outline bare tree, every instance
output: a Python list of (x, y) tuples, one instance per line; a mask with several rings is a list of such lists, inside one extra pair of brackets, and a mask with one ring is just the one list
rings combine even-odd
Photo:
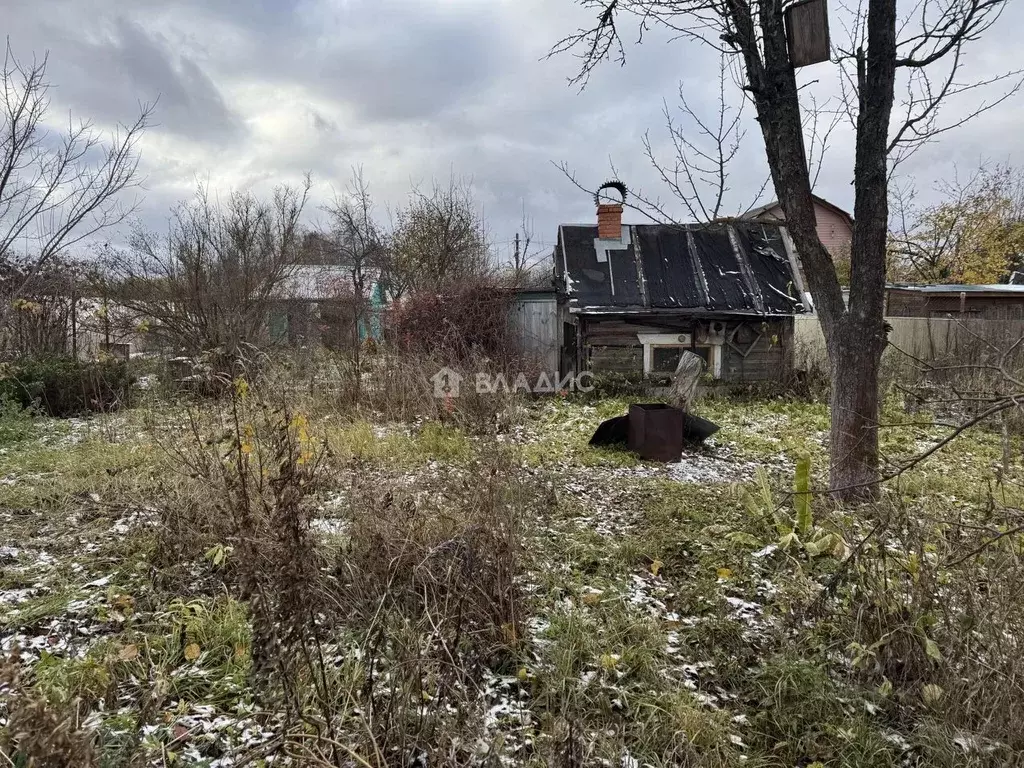
[(274, 300), (288, 298), (282, 293), (297, 255), (301, 237), (299, 222), (311, 184), (308, 176), (301, 187), (279, 186), (269, 200), (261, 200), (251, 193), (235, 192), (221, 203), (200, 186), (193, 200), (180, 204), (173, 212), (166, 237), (140, 229), (133, 234), (130, 250), (110, 252), (105, 260), (104, 289), (110, 300), (138, 316), (151, 321), (148, 332), (164, 343), (192, 354), (210, 353), (217, 372), (228, 372), (247, 346), (266, 341), (268, 317)]
[[(331, 284), (327, 289), (337, 296), (351, 302), (351, 348), (355, 369), (359, 370), (362, 334), (368, 330), (370, 297), (368, 293), (369, 284), (380, 279), (381, 269), (386, 263), (387, 245), (384, 233), (374, 218), (374, 204), (361, 167), (352, 171), (352, 177), (344, 194), (337, 195), (324, 209), (329, 216), (329, 226), (324, 235), (331, 263), (344, 268), (349, 279), (342, 285)], [(355, 379), (358, 395), (359, 375)]]
[[(617, 23), (623, 13), (639, 19), (641, 30), (657, 24), (682, 38), (702, 42), (729, 56), (741, 70), (743, 93), (753, 102), (775, 190), (801, 258), (826, 340), (832, 372), (831, 491), (842, 499), (869, 498), (877, 494), (878, 466), (879, 363), (886, 339), (883, 315), (888, 231), (888, 186), (891, 163), (964, 120), (941, 124), (938, 118), (944, 100), (965, 90), (955, 85), (967, 45), (995, 23), (1007, 0), (918, 0), (908, 17), (899, 19), (896, 0), (866, 0), (849, 11), (848, 42), (836, 50), (846, 97), (842, 107), (855, 128), (854, 215), (849, 303), (845, 301), (835, 264), (817, 235), (799, 89), (786, 31), (784, 0), (578, 0), (584, 6), (597, 10), (596, 23), (559, 41), (551, 52), (577, 50), (583, 59), (578, 81), (584, 83), (601, 61), (611, 57), (624, 61), (625, 50)], [(898, 121), (892, 122), (898, 73), (913, 93)], [(990, 99), (971, 111), (973, 116), (999, 102)], [(1012, 80), (1004, 99), (1020, 85)], [(976, 83), (979, 88), (1005, 78)]]
[(436, 291), (457, 280), (482, 274), (488, 268), (488, 248), (482, 218), (478, 212), (469, 182), (451, 176), (446, 186), (434, 181), (429, 192), (414, 189), (408, 206), (398, 211), (385, 271), (391, 296), (398, 298), (407, 291)]
[(510, 269), (508, 277), (513, 287), (521, 288), (544, 283), (546, 275), (545, 270), (546, 262), (549, 257), (541, 248), (534, 245), (534, 233), (533, 220), (527, 215), (524, 201), (520, 226), (516, 232), (512, 241), (512, 252), (509, 264)]
[[(731, 165), (740, 149), (746, 131), (741, 129), (744, 101), (737, 107), (731, 107), (727, 97), (728, 59), (724, 54), (720, 58), (718, 82), (718, 108), (713, 120), (703, 119), (688, 103), (683, 85), (679, 85), (679, 109), (683, 121), (675, 118), (666, 101), (663, 106), (665, 124), (672, 148), (672, 161), (665, 163), (652, 145), (649, 130), (643, 137), (644, 152), (661, 180), (681, 203), (694, 221), (709, 222), (719, 218), (731, 189), (729, 184)], [(633, 196), (653, 210), (664, 207), (634, 192)], [(768, 182), (767, 177), (757, 194), (749, 202), (748, 210), (754, 206)], [(690, 124), (696, 126), (696, 131), (691, 132)]]
[[(728, 57), (720, 55), (716, 109), (709, 115), (701, 115), (688, 103), (685, 84), (679, 84), (677, 109), (673, 111), (666, 100), (663, 105), (664, 127), (670, 144), (669, 157), (665, 159), (648, 129), (642, 139), (644, 153), (662, 184), (674, 198), (666, 201), (641, 189), (632, 189), (624, 205), (659, 223), (681, 224), (671, 209), (679, 203), (691, 222), (712, 222), (721, 218), (748, 213), (758, 205), (772, 180), (770, 173), (765, 172), (759, 184), (741, 197), (736, 196), (730, 182), (741, 146), (746, 136), (743, 121), (746, 99), (741, 96), (737, 107), (732, 104), (729, 83), (740, 87)], [(808, 165), (812, 189), (816, 185), (831, 138), (842, 118), (842, 112), (819, 105), (812, 93), (807, 107), (803, 109), (803, 121), (808, 151)], [(558, 168), (581, 190), (592, 193), (563, 162)], [(750, 168), (743, 168), (743, 178), (750, 180)], [(618, 170), (611, 164), (612, 177), (619, 178)]]
[(0, 83), (0, 261), (19, 262), (23, 288), (47, 262), (102, 230), (124, 221), (133, 211), (138, 201), (125, 201), (121, 193), (140, 186), (138, 143), (150, 121), (153, 105), (143, 105), (134, 123), (118, 127), (106, 140), (88, 121), (70, 121), (65, 133), (55, 135), (46, 130), (45, 123), (50, 104), (46, 57), (25, 64), (16, 58), (8, 40)]

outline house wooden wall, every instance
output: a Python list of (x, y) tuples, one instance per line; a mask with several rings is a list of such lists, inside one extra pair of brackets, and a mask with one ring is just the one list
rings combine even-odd
[(915, 292), (897, 292), (887, 290), (885, 315), (891, 317), (927, 317), (927, 303), (923, 294)]
[[(581, 316), (580, 321), (580, 334), (582, 346), (582, 368), (597, 373), (613, 372), (633, 376), (643, 376), (643, 348), (637, 334), (686, 333), (698, 331), (698, 345), (704, 346), (700, 340), (700, 322), (689, 318), (646, 320), (639, 322), (623, 316)], [(721, 382), (737, 383), (779, 380), (788, 375), (791, 365), (792, 318), (763, 319), (759, 318), (722, 318), (726, 324), (725, 339), (732, 337), (733, 342), (722, 345)]]
[(903, 291), (896, 289), (888, 289), (887, 295), (886, 315), (892, 317), (944, 317), (948, 315), (957, 316), (962, 313), (974, 317), (989, 319), (1019, 318), (1024, 316), (1024, 293), (996, 294), (973, 293), (969, 292), (964, 295), (962, 303), (959, 292), (939, 293), (925, 293), (914, 291)]

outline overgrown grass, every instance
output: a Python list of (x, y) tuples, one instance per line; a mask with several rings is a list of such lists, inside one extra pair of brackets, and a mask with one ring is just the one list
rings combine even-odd
[(31, 411), (22, 407), (17, 401), (0, 399), (0, 449), (5, 449), (31, 437), (34, 433), (33, 416)]
[[(496, 419), (490, 436), (445, 416), (404, 424), (328, 409), (313, 417), (272, 396), (238, 385), (231, 400), (197, 406), (173, 427), (169, 409), (127, 413), (72, 441), (29, 420), (0, 461), (0, 523), (17, 554), (0, 554), (0, 595), (16, 596), (0, 609), (4, 651), (26, 641), (18, 679), (0, 694), (0, 716), (12, 711), (26, 736), (3, 748), (21, 760), (48, 744), (110, 766), (160, 761), (202, 765), (223, 756), (291, 756), (301, 764), (593, 765), (782, 766), (1013, 765), (1021, 756), (1021, 571), (1019, 444), (1005, 473), (999, 433), (976, 430), (892, 483), (878, 504), (844, 510), (813, 494), (804, 520), (794, 502), (794, 466), (808, 456), (811, 488), (825, 481), (828, 414), (824, 406), (776, 400), (706, 400), (699, 413), (723, 425), (708, 456), (769, 466), (753, 483), (678, 483), (622, 453), (591, 450), (586, 444), (599, 421), (627, 412), (626, 400), (538, 400)], [(914, 414), (914, 425), (884, 431), (886, 460), (898, 465), (947, 433), (926, 415)], [(889, 407), (887, 421), (908, 420)]]
[(399, 466), (413, 466), (432, 461), (455, 463), (468, 461), (472, 454), (472, 446), (469, 437), (457, 427), (433, 422), (427, 422), (409, 431), (389, 431), (364, 420), (339, 425), (327, 431), (327, 444), (338, 458), (385, 463), (392, 463)]

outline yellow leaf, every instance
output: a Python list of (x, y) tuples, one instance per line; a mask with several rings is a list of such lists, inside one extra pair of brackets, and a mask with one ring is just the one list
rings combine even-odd
[(602, 668), (606, 670), (610, 670), (615, 667), (620, 658), (619, 654), (602, 654), (600, 660)]
[(184, 650), (184, 658), (189, 661), (194, 661), (200, 656), (201, 652), (200, 646), (195, 643), (189, 643)]
[(941, 701), (944, 695), (944, 690), (942, 687), (935, 684), (925, 684), (922, 689), (922, 698), (926, 704), (933, 707), (938, 705)]
[(113, 605), (123, 612), (129, 613), (133, 610), (134, 602), (133, 598), (129, 595), (125, 594), (120, 594), (115, 597), (113, 601)]
[(650, 564), (650, 569), (653, 575), (657, 576), (664, 564), (660, 559), (656, 559)]
[(527, 681), (529, 675), (528, 671), (526, 667), (519, 668), (517, 676), (520, 681), (523, 682)]
[(138, 658), (139, 654), (139, 650), (137, 646), (133, 644), (130, 644), (122, 648), (118, 655), (118, 659), (122, 661), (130, 661)]
[(505, 642), (510, 645), (515, 645), (518, 641), (518, 634), (515, 625), (511, 623), (505, 623), (500, 626)]
[(724, 567), (720, 567), (717, 571), (717, 575), (719, 579), (727, 579), (731, 578), (732, 574), (731, 569)]

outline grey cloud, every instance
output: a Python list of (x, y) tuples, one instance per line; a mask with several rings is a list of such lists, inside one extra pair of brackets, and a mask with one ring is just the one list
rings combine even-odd
[[(38, 51), (49, 47), (60, 103), (98, 121), (130, 118), (138, 103), (161, 95), (156, 126), (143, 148), (150, 189), (143, 213), (149, 221), (163, 221), (170, 200), (192, 188), (195, 178), (212, 174), (215, 183), (266, 188), (313, 170), (319, 200), (345, 185), (352, 165), (362, 165), (382, 210), (403, 203), (411, 184), (454, 173), (471, 177), (496, 241), (509, 240), (519, 223), (523, 204), (534, 222), (535, 242), (551, 242), (559, 222), (591, 219), (592, 201), (567, 180), (554, 165), (564, 161), (585, 185), (597, 185), (609, 175), (611, 159), (629, 186), (670, 200), (642, 153), (641, 137), (648, 128), (657, 147), (668, 151), (661, 113), (662, 99), (674, 100), (681, 80), (693, 107), (702, 114), (714, 113), (717, 83), (717, 56), (700, 46), (651, 33), (641, 47), (628, 47), (628, 65), (600, 67), (583, 93), (565, 83), (579, 63), (569, 54), (545, 60), (550, 44), (593, 18), (570, 0), (258, 0), (242, 4), (228, 0), (38, 0), (11, 11), (12, 40)], [(1024, 162), (1024, 145), (1015, 124), (1018, 99), (922, 151), (907, 167), (925, 187), (949, 170), (951, 160), (967, 163), (981, 155)], [(766, 176), (760, 133), (748, 109), (745, 145), (731, 181), (731, 208), (744, 207)], [(1024, 23), (1024, 7), (1014, 7), (972, 52), (982, 73), (1012, 68), (1015, 55), (1014, 30)], [(851, 207), (852, 140), (848, 131), (838, 130), (816, 190), (845, 207)], [(294, 120), (278, 111), (268, 118), (258, 110), (279, 98), (294, 106)], [(828, 64), (803, 72), (807, 80), (830, 80)], [(180, 158), (169, 138), (190, 138)]]
[(76, 113), (107, 124), (130, 120), (137, 114), (140, 103), (158, 102), (155, 118), (161, 130), (202, 141), (223, 142), (237, 137), (243, 130), (242, 120), (230, 110), (217, 87), (196, 61), (176, 50), (164, 36), (147, 32), (140, 24), (123, 17), (85, 22), (79, 28), (61, 27), (45, 21), (38, 36), (50, 51), (50, 75), (57, 88), (57, 102), (72, 108)]
[(476, 94), (493, 78), (504, 46), (486, 4), (479, 4), (473, 12), (457, 13), (436, 4), (386, 1), (373, 3), (361, 2), (343, 4), (320, 29), (292, 28), (294, 47), (287, 56), (273, 56), (264, 60), (260, 73), (271, 81), (289, 80), (300, 82), (325, 96), (349, 104), (361, 119), (376, 122), (427, 120), (456, 107)]
[(319, 132), (329, 134), (336, 133), (339, 129), (337, 123), (326, 117), (318, 111), (314, 109), (310, 109), (309, 114), (312, 125)]

